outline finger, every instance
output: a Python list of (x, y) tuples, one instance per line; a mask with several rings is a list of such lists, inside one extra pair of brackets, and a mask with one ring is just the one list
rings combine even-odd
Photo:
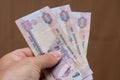
[(24, 48), (22, 49), (18, 49), (7, 54), (1, 58), (2, 62), (6, 65), (9, 65), (15, 62), (15, 61), (19, 61), (27, 57), (33, 57), (32, 51), (28, 48)]
[(24, 49), (19, 49), (12, 52), (11, 54), (14, 54), (21, 57), (23, 56), (24, 58), (24, 56), (27, 57), (33, 57), (33, 54), (30, 48), (22, 48)]
[(51, 52), (44, 55), (38, 56), (33, 58), (34, 63), (38, 66), (39, 70), (46, 69), (44, 68), (49, 68), (54, 66), (59, 62), (62, 57), (62, 54), (60, 52), (56, 51), (55, 52)]
[[(13, 57), (13, 59), (19, 61), (17, 60), (21, 60), (27, 57), (33, 57), (33, 54), (30, 48), (25, 48), (21, 49), (18, 49), (14, 51), (7, 55), (12, 55), (11, 56), (12, 59)], [(9, 57), (10, 57), (10, 56), (9, 56)]]

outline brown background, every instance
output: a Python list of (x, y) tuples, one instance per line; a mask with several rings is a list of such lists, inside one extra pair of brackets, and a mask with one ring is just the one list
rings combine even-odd
[(37, 10), (45, 6), (48, 6), (53, 7), (62, 5), (66, 4), (70, 4), (73, 11), (88, 11), (92, 12), (91, 31), (89, 44), (88, 53), (88, 59), (91, 67), (94, 72), (94, 80), (120, 80), (120, 61), (119, 63), (120, 59), (120, 0), (0, 0), (0, 56), (1, 56), (8, 52), (18, 48), (26, 47), (27, 45), (25, 41), (19, 31), (14, 22), (17, 19), (27, 14)]

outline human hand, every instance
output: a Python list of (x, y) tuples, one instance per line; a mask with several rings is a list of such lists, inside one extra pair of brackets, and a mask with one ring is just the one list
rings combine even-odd
[(62, 56), (62, 54), (61, 53), (56, 51), (57, 52), (51, 52), (44, 55), (39, 56), (35, 57), (33, 56), (32, 52), (29, 48), (25, 48), (23, 49), (19, 49), (9, 53), (1, 58), (0, 61), (0, 80), (39, 80), (41, 76), (40, 73), (41, 75), (41, 70), (46, 69), (44, 68), (49, 68), (55, 66), (60, 60)]

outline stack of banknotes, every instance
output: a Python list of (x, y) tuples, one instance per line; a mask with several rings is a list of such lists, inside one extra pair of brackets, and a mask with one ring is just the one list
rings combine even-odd
[(93, 80), (92, 74), (93, 74), (92, 70), (91, 70), (86, 57), (87, 53), (88, 42), (89, 38), (90, 29), (91, 13), (87, 12), (72, 12), (70, 6), (71, 5), (66, 5), (62, 6), (53, 8), (49, 8), (48, 6), (41, 9), (28, 15), (21, 18), (15, 21), (17, 25), (28, 44), (32, 50), (35, 56), (46, 54), (49, 52), (54, 51), (59, 51), (61, 52), (63, 56), (60, 62), (55, 67), (51, 69), (47, 69), (43, 71), (44, 74), (46, 78), (45, 80)]

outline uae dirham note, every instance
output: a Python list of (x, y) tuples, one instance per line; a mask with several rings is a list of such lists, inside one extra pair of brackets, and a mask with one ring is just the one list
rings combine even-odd
[[(53, 23), (53, 17), (52, 19), (51, 14), (47, 14), (49, 13), (48, 9), (50, 8), (48, 7), (44, 7), (46, 8), (43, 8), (33, 13), (23, 17), (15, 21), (24, 37), (32, 50), (33, 50), (33, 52), (36, 56), (39, 55), (50, 52), (51, 51), (60, 51), (63, 55), (63, 57), (59, 64), (53, 68), (49, 70), (44, 71), (45, 75), (47, 79), (48, 80), (82, 80), (81, 74), (77, 68), (78, 66), (76, 64), (75, 60), (73, 58), (71, 53), (64, 43), (61, 39), (56, 37), (53, 32), (51, 26), (48, 25)], [(53, 26), (55, 26), (56, 25), (51, 25)]]
[(90, 27), (90, 23), (91, 13), (85, 12), (72, 12), (70, 6), (71, 5), (65, 5), (63, 6), (62, 6), (54, 8), (45, 7), (39, 10), (21, 18), (15, 21), (17, 25), (28, 44), (32, 50), (35, 56), (47, 54), (48, 52), (55, 51), (60, 51), (63, 55), (63, 56), (60, 62), (54, 68), (45, 70), (44, 73), (47, 80), (93, 80), (92, 73), (93, 73), (89, 66), (86, 55), (87, 53), (87, 49), (89, 37)]
[[(85, 52), (84, 54), (86, 57), (87, 53), (88, 42), (89, 40), (90, 28), (91, 14), (90, 12), (72, 12), (72, 15), (75, 20), (75, 25), (77, 29), (78, 33), (78, 36), (76, 37), (79, 37), (80, 41), (79, 41), (82, 46), (82, 48), (83, 48)], [(87, 77), (83, 80), (93, 80), (92, 72), (93, 73), (91, 70), (92, 73)]]
[(87, 53), (88, 42), (89, 40), (90, 28), (91, 14), (90, 12), (72, 12), (72, 14), (75, 20), (75, 23), (77, 27), (77, 29), (79, 33), (79, 38), (81, 39), (80, 42), (81, 43), (83, 48), (84, 48), (86, 55)]
[[(77, 30), (77, 27), (76, 27), (74, 18), (72, 17), (72, 13), (69, 5), (64, 5), (66, 6), (62, 6), (54, 8), (51, 9), (52, 13), (57, 17), (57, 21), (59, 22), (61, 28), (63, 29), (64, 33), (65, 34), (66, 34), (68, 38), (67, 38), (70, 43), (73, 44), (72, 46), (69, 46), (73, 48), (74, 45), (74, 48), (76, 51), (76, 55), (78, 59), (77, 58), (79, 66), (83, 79), (84, 78), (89, 75), (92, 74), (91, 68), (90, 70), (87, 60), (85, 55), (84, 57), (85, 52), (83, 48), (82, 47), (81, 43), (80, 42), (79, 35), (77, 34), (79, 34)], [(81, 65), (83, 66), (80, 66)]]

